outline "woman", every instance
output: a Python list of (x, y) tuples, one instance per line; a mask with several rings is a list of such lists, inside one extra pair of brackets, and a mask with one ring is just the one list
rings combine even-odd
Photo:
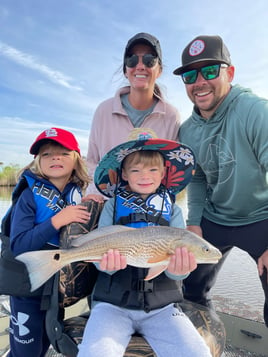
[[(128, 135), (134, 128), (141, 127), (153, 129), (157, 136), (165, 139), (176, 140), (178, 130), (180, 123), (179, 112), (172, 106), (166, 102), (156, 81), (160, 76), (162, 72), (162, 54), (160, 44), (157, 38), (147, 33), (138, 33), (128, 41), (124, 52), (123, 61), (123, 70), (124, 76), (129, 80), (129, 85), (121, 88), (117, 91), (114, 97), (106, 100), (99, 105), (95, 113), (92, 124), (89, 139), (87, 158), (87, 162), (90, 176), (93, 177), (96, 166), (100, 160), (109, 150), (128, 139)], [(98, 193), (93, 183), (88, 186), (87, 193)]]

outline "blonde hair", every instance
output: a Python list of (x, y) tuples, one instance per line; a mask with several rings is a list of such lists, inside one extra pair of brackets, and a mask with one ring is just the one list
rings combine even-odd
[[(91, 181), (91, 180), (87, 172), (87, 169), (86, 164), (82, 157), (80, 156), (78, 152), (70, 150), (73, 153), (74, 157), (75, 168), (72, 173), (70, 177), (69, 182), (71, 182), (78, 185), (82, 190), (85, 190), (88, 185)], [(39, 154), (40, 150), (43, 145), (48, 144), (52, 146), (58, 146), (65, 147), (57, 143), (47, 142), (45, 142), (39, 149), (39, 153), (36, 155), (34, 160), (26, 166), (19, 172), (19, 177), (27, 169), (31, 171), (38, 176), (45, 179), (49, 179), (48, 178), (42, 171), (40, 164), (41, 155)]]
[(137, 151), (130, 154), (123, 160), (122, 165), (122, 169), (128, 169), (130, 166), (138, 164), (142, 164), (146, 167), (148, 166), (152, 166), (165, 167), (165, 161), (163, 156), (160, 152), (156, 151), (144, 150), (146, 151), (142, 150), (141, 151)]

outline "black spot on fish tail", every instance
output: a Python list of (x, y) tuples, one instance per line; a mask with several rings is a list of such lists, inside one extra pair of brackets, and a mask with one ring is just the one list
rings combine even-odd
[(60, 261), (60, 254), (58, 253), (56, 253), (53, 258), (53, 259), (58, 261), (59, 259)]

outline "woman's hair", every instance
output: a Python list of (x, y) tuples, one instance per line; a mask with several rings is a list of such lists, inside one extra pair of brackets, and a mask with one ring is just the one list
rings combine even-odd
[(127, 169), (129, 166), (138, 164), (142, 164), (146, 167), (149, 166), (153, 166), (164, 167), (165, 165), (165, 161), (163, 156), (160, 152), (156, 151), (146, 150), (140, 150), (142, 151), (137, 151), (130, 154), (123, 160), (122, 165), (121, 164), (122, 169)]
[[(76, 184), (82, 189), (86, 189), (86, 188), (91, 181), (90, 177), (88, 176), (86, 164), (84, 160), (79, 154), (78, 152), (74, 151), (72, 151), (72, 152), (74, 156), (75, 168), (71, 174), (69, 182), (71, 182)], [(38, 176), (42, 178), (48, 179), (48, 177), (43, 173), (40, 165), (40, 161), (41, 157), (40, 152), (41, 147), (40, 146), (39, 152), (33, 161), (25, 167), (19, 172), (19, 176), (27, 169), (31, 171)], [(58, 146), (62, 147), (62, 145), (53, 142), (49, 142), (49, 145), (54, 146)], [(48, 145), (48, 142), (44, 143)], [(69, 149), (64, 148), (67, 150)]]
[(161, 91), (159, 86), (156, 82), (154, 88), (154, 92), (153, 92), (156, 97), (161, 98)]

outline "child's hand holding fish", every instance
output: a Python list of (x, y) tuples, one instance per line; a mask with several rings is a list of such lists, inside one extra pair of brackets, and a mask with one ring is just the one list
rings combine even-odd
[(127, 265), (126, 258), (125, 256), (119, 254), (121, 253), (116, 249), (109, 249), (107, 253), (104, 254), (100, 262), (100, 264), (99, 266), (101, 270), (106, 271), (115, 271), (123, 269), (125, 269)]
[(87, 211), (87, 206), (77, 205), (69, 205), (64, 208), (54, 216), (51, 219), (52, 225), (53, 225), (55, 229), (59, 229), (64, 226), (74, 222), (86, 224), (89, 220), (91, 215), (92, 214)]
[[(167, 267), (167, 269), (171, 274), (176, 275), (185, 275), (196, 269), (197, 265), (196, 260), (193, 253), (189, 252), (186, 247), (180, 247), (175, 250), (175, 254), (170, 256), (170, 261)], [(107, 253), (104, 254), (100, 262), (99, 268), (104, 271), (115, 271), (125, 269), (127, 265), (126, 258), (125, 256), (121, 255), (119, 251), (115, 249), (109, 249)]]
[(193, 253), (189, 251), (186, 247), (180, 247), (175, 249), (175, 254), (170, 256), (170, 261), (167, 268), (168, 272), (174, 275), (184, 275), (188, 274), (197, 268), (197, 263)]

